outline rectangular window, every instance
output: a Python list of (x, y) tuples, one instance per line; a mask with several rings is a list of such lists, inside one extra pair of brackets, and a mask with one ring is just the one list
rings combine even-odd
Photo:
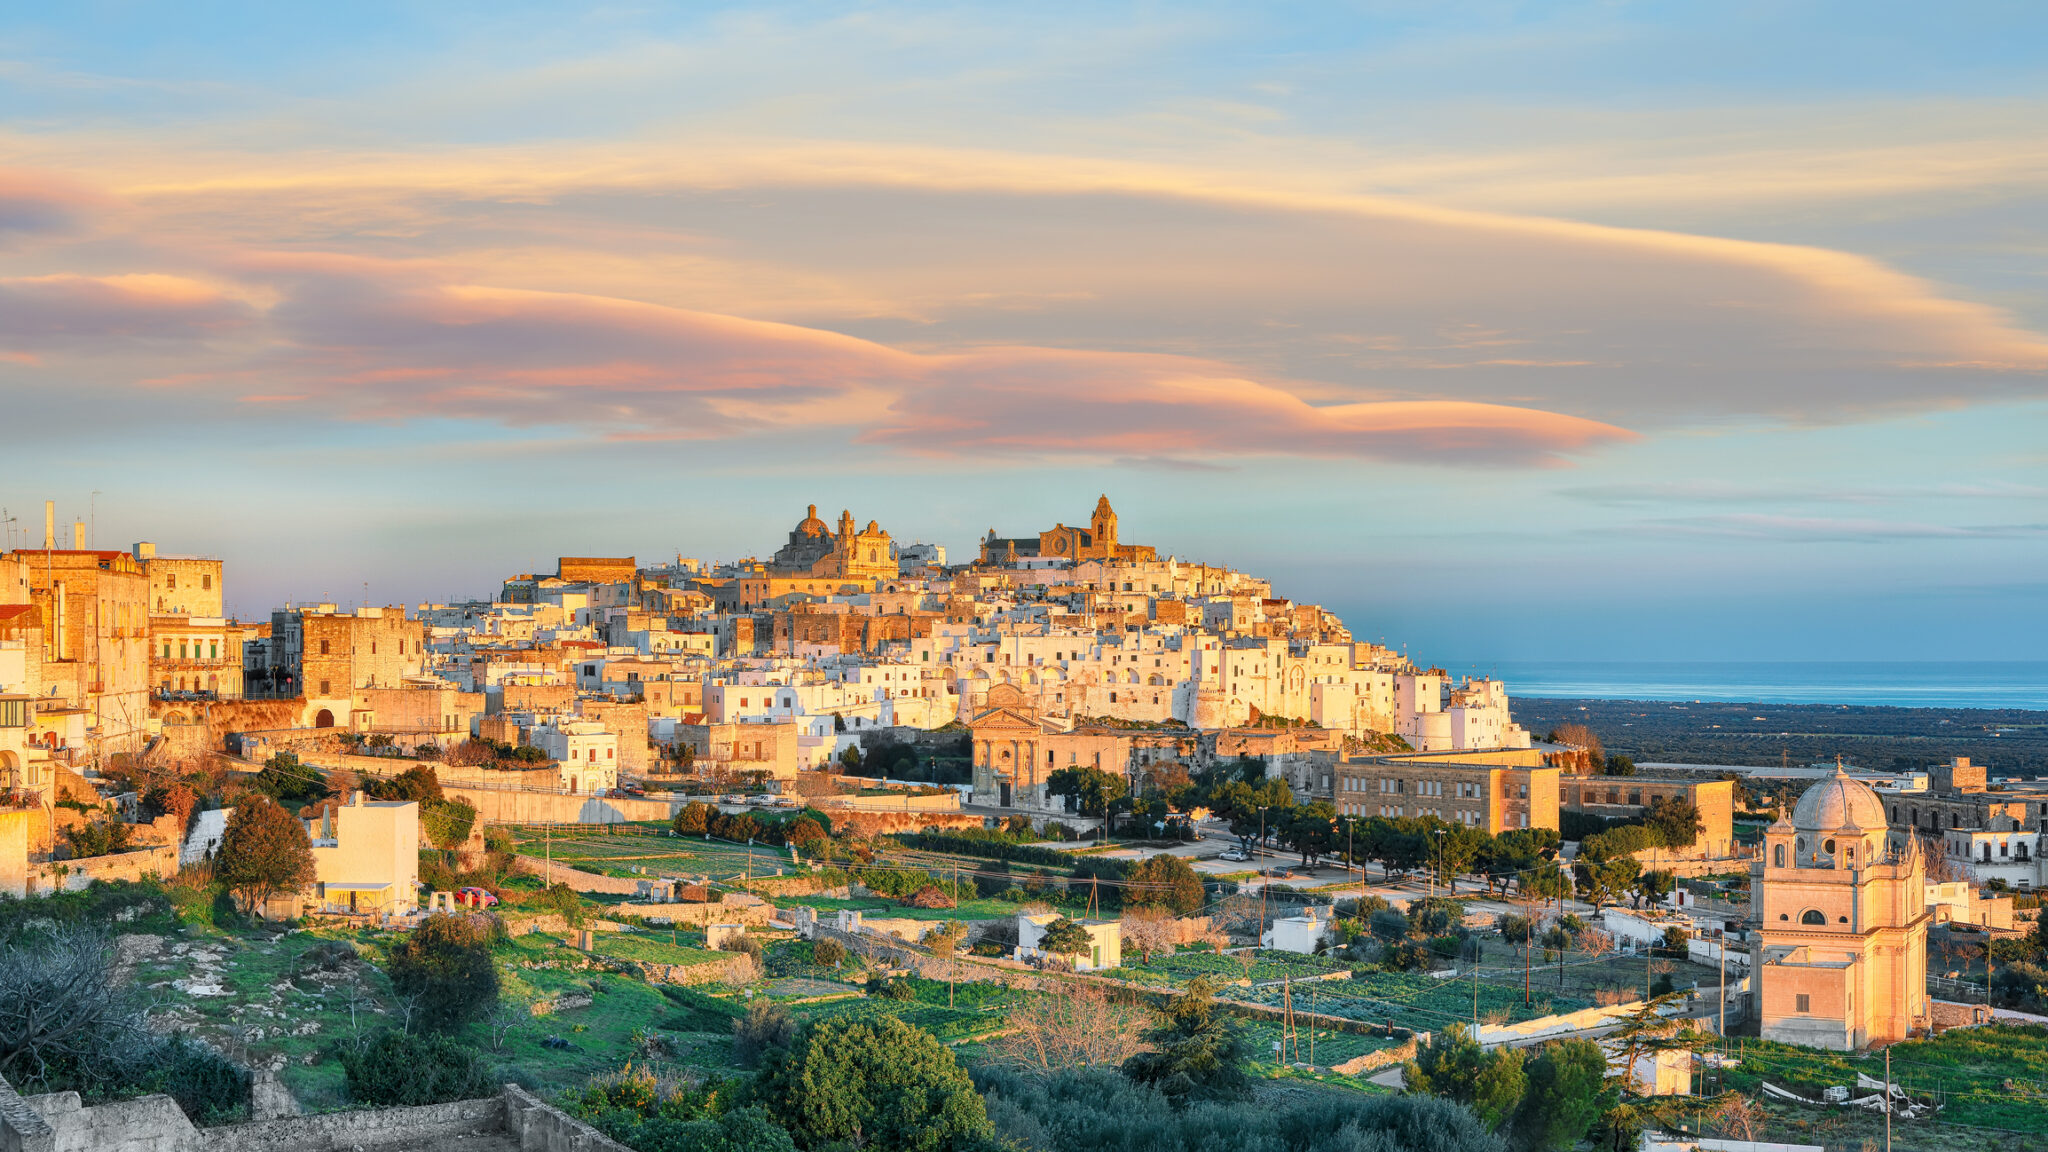
[(320, 683), (320, 692), (323, 697), (331, 694), (330, 681), (323, 679)]
[(1811, 1011), (1810, 1002), (1810, 996), (1807, 994), (1796, 994), (1796, 1006), (1795, 1010), (1800, 1013), (1808, 1013)]

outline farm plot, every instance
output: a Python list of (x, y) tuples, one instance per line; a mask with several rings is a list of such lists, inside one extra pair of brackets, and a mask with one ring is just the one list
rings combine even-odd
[(621, 830), (599, 831), (583, 827), (547, 830), (536, 827), (513, 828), (516, 849), (527, 856), (549, 856), (555, 865), (620, 878), (653, 877), (664, 875), (707, 876), (718, 882), (785, 874), (794, 868), (788, 850), (769, 845), (734, 845), (719, 841), (670, 835), (665, 829), (636, 825), (602, 826)]
[[(1469, 1023), (1473, 1017), (1474, 988), (1471, 980), (1437, 979), (1423, 974), (1378, 972), (1355, 975), (1352, 979), (1300, 985), (1291, 989), (1294, 1009), (1356, 1020), (1378, 1022), (1418, 1031), (1432, 1031), (1453, 1023)], [(1478, 988), (1479, 1019), (1492, 1023), (1511, 1023), (1588, 1007), (1587, 1002), (1537, 990), (1525, 1005), (1521, 989), (1481, 982)], [(1284, 997), (1282, 988), (1259, 988), (1232, 997), (1277, 1007)]]

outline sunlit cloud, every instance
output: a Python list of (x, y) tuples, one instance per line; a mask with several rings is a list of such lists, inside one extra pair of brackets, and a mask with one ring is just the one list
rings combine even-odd
[(0, 347), (19, 352), (66, 347), (90, 354), (141, 343), (193, 341), (250, 323), (255, 310), (210, 285), (182, 277), (156, 274), (128, 274), (100, 277), (58, 274), (48, 276), (0, 279)]

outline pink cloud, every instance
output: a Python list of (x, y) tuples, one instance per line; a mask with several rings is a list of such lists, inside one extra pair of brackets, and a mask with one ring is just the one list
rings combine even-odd
[(71, 229), (86, 209), (97, 204), (101, 197), (76, 185), (41, 174), (15, 170), (0, 170), (0, 241), (10, 234), (43, 234), (64, 232)]
[(991, 454), (1190, 459), (1278, 454), (1458, 461), (1514, 465), (1547, 464), (1633, 435), (1616, 426), (1536, 409), (1474, 402), (1396, 399), (1318, 407), (1276, 384), (1246, 379), (1240, 370), (1200, 358), (1022, 347), (993, 348), (965, 354), (920, 354), (824, 330), (590, 295), (485, 288), (455, 283), (432, 269), (351, 259), (272, 257), (251, 266), (285, 294), (270, 314), (279, 340), (263, 358), (268, 369), (294, 381), (291, 391), (342, 403), (357, 418), (480, 417), (518, 425), (579, 425), (620, 440), (687, 438), (808, 427), (842, 427), (859, 442), (903, 448), (922, 455)]
[(249, 324), (257, 315), (251, 306), (199, 281), (169, 275), (137, 274), (98, 277), (62, 274), (0, 279), (0, 348), (14, 350), (62, 347), (101, 349), (140, 342), (194, 340)]

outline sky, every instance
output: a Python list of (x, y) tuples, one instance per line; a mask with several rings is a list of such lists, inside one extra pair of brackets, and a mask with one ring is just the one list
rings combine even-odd
[(1082, 522), (1106, 492), (1130, 541), (1271, 576), (1279, 595), (1331, 605), (1358, 634), (1429, 660), (2038, 660), (2048, 623), (2048, 9), (2021, 3), (1175, 5), (63, 4), (0, 14), (0, 499), (37, 544), (44, 499), (103, 545), (222, 556), (231, 611), (257, 617), (289, 599), (387, 603), (479, 596), (562, 555), (767, 556), (812, 503), (970, 557), (978, 539)]

